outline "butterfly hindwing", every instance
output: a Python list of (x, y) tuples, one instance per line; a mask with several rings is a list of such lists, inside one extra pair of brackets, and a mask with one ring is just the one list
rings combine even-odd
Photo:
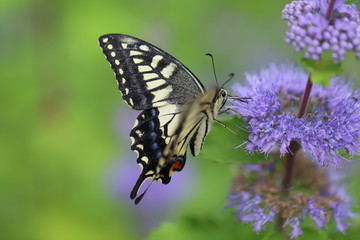
[(141, 166), (142, 171), (131, 193), (130, 198), (135, 198), (141, 186), (146, 179), (151, 178), (155, 181), (159, 180), (166, 185), (170, 181), (171, 177), (169, 173), (171, 167), (175, 164), (179, 171), (181, 170), (185, 163), (186, 159), (186, 151), (181, 154), (182, 155), (173, 156), (168, 164), (161, 164), (161, 169), (159, 169), (160, 159), (163, 159), (163, 152), (166, 146), (171, 142), (180, 120), (180, 115), (182, 106), (171, 104), (157, 108), (153, 108), (145, 110), (137, 117), (135, 124), (130, 134), (130, 136), (132, 143), (131, 149), (138, 154), (137, 163)]
[(130, 131), (130, 136), (132, 143), (131, 149), (138, 154), (137, 163), (142, 167), (142, 171), (130, 195), (131, 199), (135, 198), (137, 194), (139, 189), (145, 180), (149, 178), (152, 178), (156, 175), (155, 172), (158, 162), (158, 161), (162, 156), (162, 150), (166, 144), (164, 138), (162, 138), (163, 133), (160, 128), (160, 123), (158, 118), (159, 112), (157, 108), (153, 108), (142, 111), (137, 118), (134, 126), (131, 132)]
[(100, 45), (116, 76), (118, 83), (119, 89), (122, 93), (124, 99), (131, 108), (142, 110), (162, 106), (166, 104), (184, 104), (194, 99), (205, 92), (204, 88), (200, 81), (182, 64), (177, 60), (165, 52), (150, 44), (142, 40), (130, 36), (119, 34), (108, 34), (100, 37), (99, 41)]

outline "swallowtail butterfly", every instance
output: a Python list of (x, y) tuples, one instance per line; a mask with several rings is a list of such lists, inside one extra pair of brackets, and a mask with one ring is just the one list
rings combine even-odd
[(131, 149), (137, 153), (137, 163), (141, 166), (142, 171), (130, 195), (131, 200), (135, 198), (135, 205), (141, 200), (148, 188), (142, 194), (138, 194), (140, 188), (146, 179), (150, 178), (154, 181), (160, 181), (164, 184), (169, 184), (173, 173), (181, 171), (185, 164), (188, 144), (193, 156), (197, 156), (202, 148), (204, 140), (208, 133), (212, 123), (227, 100), (227, 91), (216, 85), (207, 91), (194, 74), (175, 58), (151, 44), (137, 38), (121, 34), (107, 34), (99, 38), (99, 43), (106, 57), (109, 62), (118, 82), (118, 87), (125, 101), (131, 108), (142, 111), (136, 119), (134, 126), (130, 133), (130, 137), (132, 142)]

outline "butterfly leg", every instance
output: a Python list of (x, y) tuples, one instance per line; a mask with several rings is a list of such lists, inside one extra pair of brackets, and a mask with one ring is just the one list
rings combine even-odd
[(237, 136), (242, 137), (242, 136), (237, 133), (236, 132), (232, 130), (223, 123), (220, 121), (216, 119), (214, 121), (219, 124), (219, 125), (223, 127), (232, 133)]
[(229, 107), (225, 109), (220, 111), (219, 114), (222, 114), (230, 111), (234, 112), (239, 115), (241, 116), (241, 113), (234, 109), (230, 107)]

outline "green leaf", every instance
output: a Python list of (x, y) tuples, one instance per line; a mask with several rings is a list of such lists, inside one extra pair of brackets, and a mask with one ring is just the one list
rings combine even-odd
[(217, 162), (229, 164), (234, 164), (257, 163), (266, 160), (265, 154), (251, 154), (244, 150), (243, 147), (237, 147), (247, 141), (249, 133), (246, 131), (239, 128), (239, 127), (244, 128), (246, 127), (240, 118), (236, 117), (231, 118), (233, 119), (221, 120), (221, 122), (227, 127), (239, 134), (239, 136), (235, 135), (219, 124), (214, 123), (210, 132), (205, 141), (204, 147), (200, 155), (204, 159)]
[(188, 215), (184, 216), (175, 223), (173, 222), (166, 222), (152, 232), (148, 238), (150, 240), (160, 240), (164, 239), (181, 240), (185, 239), (208, 240), (216, 240), (220, 239), (222, 240), (245, 239), (262, 239), (266, 231), (263, 231), (259, 233), (255, 233), (252, 226), (240, 223), (241, 222), (235, 220), (233, 214), (223, 214), (203, 213), (205, 214)]
[(303, 230), (303, 234), (301, 238), (299, 239), (309, 239), (326, 240), (330, 240), (325, 232), (315, 228), (316, 227), (303, 227), (302, 230)]
[(333, 60), (326, 60), (322, 59), (321, 61), (316, 61), (311, 59), (303, 58), (301, 60), (301, 64), (304, 68), (307, 71), (311, 73), (311, 79), (314, 84), (321, 84), (325, 87), (329, 87), (331, 77), (338, 75), (342, 72), (341, 64), (336, 64), (331, 61)]
[(338, 149), (338, 153), (343, 157), (348, 159), (352, 159), (360, 157), (359, 156), (359, 154), (354, 155), (354, 156), (346, 152), (346, 150), (342, 149)]
[(284, 235), (282, 233), (273, 231), (274, 232), (270, 232), (264, 236), (265, 237), (261, 239), (263, 240), (282, 240), (284, 239)]

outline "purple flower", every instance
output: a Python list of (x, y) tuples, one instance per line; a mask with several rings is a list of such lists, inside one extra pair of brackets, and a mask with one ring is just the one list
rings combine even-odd
[[(301, 222), (306, 221), (308, 217), (313, 223), (316, 228), (323, 229), (332, 218), (336, 224), (336, 230), (340, 232), (344, 233), (349, 225), (349, 220), (356, 216), (350, 209), (350, 198), (346, 196), (346, 185), (342, 184), (344, 174), (338, 174), (344, 169), (335, 169), (323, 168), (315, 165), (302, 154), (297, 154), (296, 161), (295, 177), (293, 181), (293, 188), (298, 190), (291, 192), (285, 197), (278, 183), (282, 181), (281, 166), (283, 160), (278, 160), (273, 163), (266, 162), (259, 164), (256, 171), (252, 171), (253, 165), (250, 170), (247, 165), (243, 166), (234, 180), (232, 189), (229, 195), (229, 201), (228, 206), (233, 208), (238, 219), (242, 222), (250, 224), (254, 227), (254, 231), (258, 232), (264, 230), (266, 223), (273, 222), (276, 216), (280, 219), (278, 223), (291, 238), (296, 238), (303, 234), (301, 227)], [(330, 177), (332, 175), (338, 175), (334, 178)], [(306, 191), (299, 191), (299, 189), (306, 189)], [(270, 168), (274, 170), (269, 171)]]
[(333, 61), (336, 63), (344, 60), (346, 51), (354, 51), (357, 59), (360, 59), (360, 20), (358, 10), (355, 4), (344, 4), (344, 0), (337, 0), (331, 9), (331, 0), (295, 0), (285, 6), (282, 12), (283, 19), (287, 20), (289, 29), (286, 34), (285, 42), (291, 44), (296, 51), (305, 51), (305, 57), (315, 60), (319, 60), (323, 52), (327, 51), (331, 49)]
[(292, 229), (290, 236), (292, 238), (296, 238), (301, 235), (303, 234), (303, 232), (300, 226), (300, 223), (298, 218), (296, 217), (294, 217), (290, 219), (285, 223), (285, 226), (290, 226)]
[(336, 223), (336, 229), (340, 232), (344, 234), (345, 234), (345, 230), (347, 229), (348, 225), (347, 221), (349, 217), (350, 218), (354, 218), (355, 217), (355, 213), (354, 212), (350, 210), (350, 208), (349, 204), (345, 202), (340, 203), (336, 203), (336, 202), (330, 205), (333, 211), (333, 217)]
[(314, 204), (315, 200), (311, 200), (307, 203), (307, 207), (303, 209), (306, 211), (308, 211), (308, 214), (314, 222), (318, 228), (323, 228), (325, 224), (326, 224), (328, 220), (326, 215), (326, 211), (320, 207), (318, 207)]
[(308, 77), (306, 72), (292, 65), (284, 64), (279, 66), (275, 65), (263, 69), (257, 74), (245, 74), (245, 81), (244, 85), (237, 84), (232, 87), (236, 96), (250, 98), (246, 102), (234, 100), (232, 108), (248, 123), (249, 136), (246, 145), (247, 150), (253, 152), (270, 153), (278, 150), (282, 156), (290, 152), (289, 147), (291, 140), (299, 143), (304, 151), (309, 154), (314, 161), (323, 166), (330, 166), (341, 167), (344, 159), (339, 151), (344, 150), (349, 154), (353, 156), (359, 152), (360, 144), (360, 109), (360, 93), (351, 89), (353, 83), (348, 83), (340, 77), (334, 77), (328, 89), (314, 83), (310, 97), (308, 114), (302, 118), (298, 118), (296, 114)]
[[(360, 146), (360, 114), (359, 91), (351, 88), (353, 84), (340, 77), (333, 77), (328, 88), (314, 84), (308, 101), (307, 113), (300, 118), (295, 113), (299, 112), (300, 104), (308, 78), (308, 74), (299, 68), (288, 64), (277, 65), (273, 64), (256, 74), (245, 74), (245, 81), (243, 85), (238, 84), (233, 87), (236, 96), (247, 98), (247, 101), (234, 100), (231, 109), (243, 118), (249, 134), (245, 147), (249, 151), (271, 154), (273, 162), (266, 162), (259, 164), (250, 164), (242, 165), (242, 170), (235, 179), (229, 198), (229, 206), (234, 206), (238, 219), (243, 222), (252, 224), (256, 232), (263, 230), (266, 223), (272, 221), (277, 214), (278, 223), (291, 238), (295, 238), (302, 234), (300, 222), (310, 219), (318, 229), (322, 229), (332, 218), (335, 222), (337, 231), (344, 233), (349, 225), (349, 220), (355, 216), (350, 208), (351, 200), (346, 193), (347, 186), (343, 181), (348, 174), (348, 168), (339, 169), (333, 168), (321, 168), (325, 166), (345, 167), (348, 160), (339, 152), (344, 151), (351, 155), (358, 154)], [(289, 175), (288, 165), (284, 168), (283, 163), (288, 161), (293, 161), (292, 171)], [(295, 142), (300, 148), (294, 152), (290, 149), (290, 144)], [(289, 180), (284, 176), (290, 176), (291, 182), (291, 192), (288, 184)], [(281, 158), (287, 154), (287, 160)]]
[(254, 231), (258, 232), (264, 229), (264, 225), (268, 222), (272, 222), (277, 212), (278, 211), (270, 209), (268, 210), (264, 210), (261, 205), (262, 200), (260, 196), (256, 194), (252, 194), (246, 191), (236, 192), (229, 195), (230, 201), (227, 207), (231, 207), (236, 205), (236, 210), (238, 219), (245, 223), (249, 223), (254, 227)]

